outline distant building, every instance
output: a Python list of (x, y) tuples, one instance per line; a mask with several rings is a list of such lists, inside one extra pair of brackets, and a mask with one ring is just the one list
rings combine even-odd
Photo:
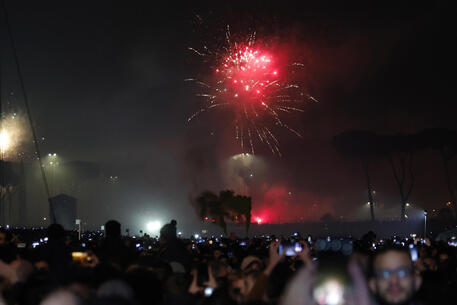
[(56, 196), (49, 199), (50, 207), (50, 217), (51, 223), (58, 223), (62, 225), (65, 230), (73, 230), (75, 227), (76, 213), (76, 209), (77, 199), (73, 197), (69, 196), (65, 194), (60, 194)]

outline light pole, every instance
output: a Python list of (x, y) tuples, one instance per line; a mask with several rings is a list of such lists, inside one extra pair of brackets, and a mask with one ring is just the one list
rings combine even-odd
[(424, 239), (427, 238), (427, 210), (424, 210)]

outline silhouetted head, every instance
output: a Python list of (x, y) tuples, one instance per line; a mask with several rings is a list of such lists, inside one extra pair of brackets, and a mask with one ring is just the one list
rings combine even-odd
[(106, 237), (120, 237), (121, 233), (121, 225), (118, 221), (114, 220), (109, 220), (105, 225), (105, 231)]
[(51, 240), (56, 240), (63, 239), (65, 236), (65, 231), (62, 225), (58, 224), (59, 223), (55, 223), (53, 224), (52, 224), (48, 227), (47, 232), (48, 238)]
[(6, 230), (2, 228), (1, 230), (0, 228), (0, 246), (9, 244), (11, 240), (12, 236), (9, 230)]
[(177, 221), (173, 219), (169, 224), (164, 225), (160, 231), (160, 237), (163, 239), (168, 240), (175, 239), (177, 235)]

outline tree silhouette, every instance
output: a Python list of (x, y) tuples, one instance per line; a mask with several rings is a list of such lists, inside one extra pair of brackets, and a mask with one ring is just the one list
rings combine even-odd
[(426, 149), (434, 149), (439, 151), (443, 164), (443, 168), (448, 188), (450, 199), (449, 201), (451, 202), (454, 208), (454, 214), (457, 219), (457, 208), (455, 191), (453, 186), (451, 174), (449, 170), (449, 163), (457, 154), (457, 132), (455, 131), (443, 128), (432, 128), (430, 129), (426, 129), (422, 131), (418, 134), (420, 141), (421, 148)]
[(414, 153), (418, 148), (416, 135), (394, 134), (396, 135), (382, 136), (378, 137), (380, 143), (386, 156), (389, 161), (396, 183), (400, 193), (401, 203), (401, 214), (400, 218), (402, 222), (406, 220), (406, 204), (412, 192), (413, 187), (415, 183), (415, 177), (413, 171), (413, 157)]
[(333, 138), (333, 144), (336, 149), (343, 157), (350, 158), (356, 158), (360, 160), (365, 177), (368, 194), (368, 200), (370, 208), (371, 220), (374, 221), (375, 219), (374, 209), (373, 190), (370, 173), (370, 164), (375, 158), (379, 156), (379, 147), (377, 139), (378, 136), (374, 133), (369, 131), (355, 130), (346, 131), (338, 135)]
[(251, 210), (252, 206), (250, 197), (238, 195), (235, 196), (234, 192), (230, 190), (220, 191), (219, 196), (212, 192), (206, 191), (199, 195), (193, 202), (194, 207), (196, 208), (197, 213), (201, 219), (208, 220), (211, 218), (211, 221), (222, 228), (227, 235), (227, 222), (245, 222), (246, 226), (246, 231), (248, 232), (251, 220)]

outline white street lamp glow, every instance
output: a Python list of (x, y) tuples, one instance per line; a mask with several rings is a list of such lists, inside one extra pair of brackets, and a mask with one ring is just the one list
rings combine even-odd
[(161, 223), (158, 221), (151, 221), (149, 222), (148, 222), (146, 227), (147, 227), (148, 232), (152, 233), (156, 233), (160, 230), (161, 226)]

